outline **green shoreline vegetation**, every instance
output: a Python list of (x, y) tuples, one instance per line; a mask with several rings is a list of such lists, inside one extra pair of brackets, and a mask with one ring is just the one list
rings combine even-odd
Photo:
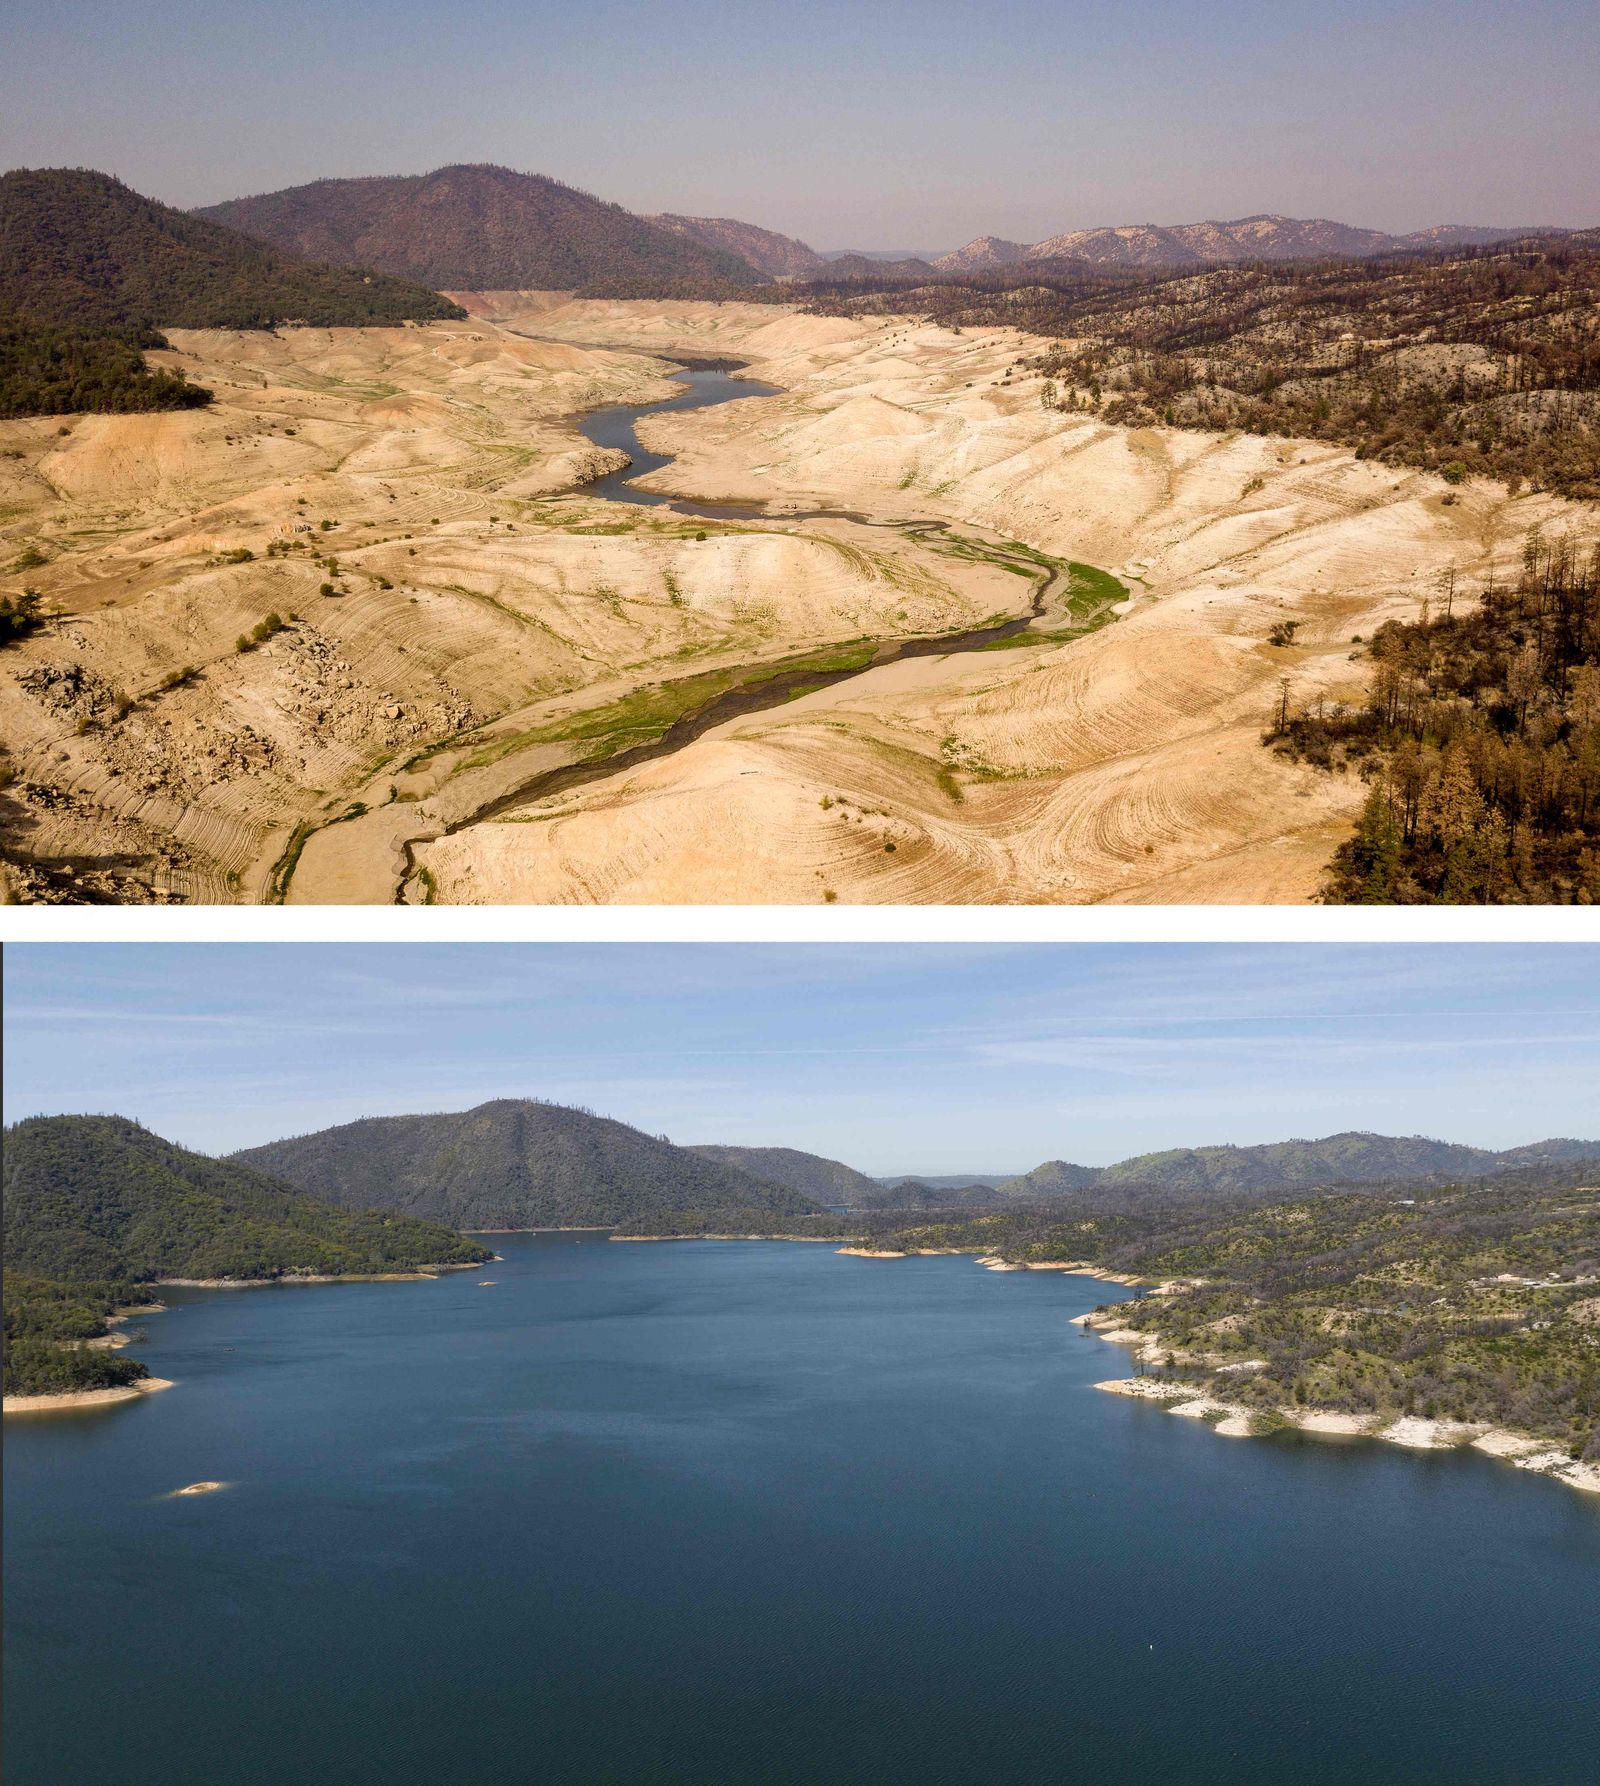
[[(1573, 1460), (1600, 1461), (1600, 1161), (1525, 1169), (1478, 1179), (1335, 1187), (1273, 1203), (1227, 1196), (1201, 1206), (1172, 1195), (1151, 1197), (1137, 1209), (1115, 1195), (1099, 1207), (1064, 1209), (1059, 1203), (926, 1220), (921, 1212), (823, 1214), (780, 1225), (757, 1214), (649, 1223), (652, 1238), (711, 1238), (715, 1234), (833, 1242), (889, 1257), (930, 1253), (975, 1254), (1012, 1268), (1082, 1268), (1131, 1285), (1171, 1287), (1114, 1306), (1117, 1324), (1147, 1335), (1161, 1351), (1162, 1375), (1269, 1415), (1275, 1408), (1488, 1424), (1548, 1440)], [(645, 1237), (622, 1227), (620, 1239)]]
[(465, 317), (461, 307), (416, 282), (298, 258), (232, 229), (145, 198), (111, 177), (84, 169), (17, 169), (0, 176), (0, 418), (191, 409), (211, 403), (212, 393), (171, 371), (147, 367), (144, 350), (168, 348), (164, 328), (271, 329), (282, 325), (373, 326)]
[(32, 1118), (6, 1130), (4, 1153), (4, 1394), (56, 1394), (133, 1385), (150, 1375), (144, 1365), (88, 1343), (106, 1337), (119, 1308), (148, 1302), (148, 1286), (166, 1280), (256, 1282), (315, 1277), (372, 1277), (483, 1263), (491, 1252), (448, 1228), (383, 1211), (336, 1209), (259, 1172), (184, 1150), (119, 1117)]
[(1317, 1421), (1360, 1432), (1403, 1421), (1539, 1444), (1586, 1487), (1600, 1463), (1600, 1146), (1556, 1137), (1497, 1155), (1424, 1139), (1353, 1134), (1250, 1148), (1178, 1149), (1093, 1169), (1055, 1160), (998, 1186), (879, 1185), (840, 1163), (791, 1149), (684, 1148), (588, 1111), (526, 1100), (497, 1100), (465, 1112), (364, 1120), (214, 1160), (177, 1147), (118, 1117), (31, 1118), (5, 1133), (6, 1390), (14, 1395), (136, 1385), (146, 1371), (100, 1343), (159, 1281), (250, 1282), (413, 1275), (486, 1262), (489, 1250), (458, 1232), (599, 1226), (619, 1241), (721, 1239), (809, 1241), (870, 1257), (968, 1253), (995, 1270), (1053, 1269), (1099, 1276), (1145, 1292), (1081, 1318), (1086, 1327), (1133, 1347), (1149, 1399), (1202, 1403), (1237, 1432)]

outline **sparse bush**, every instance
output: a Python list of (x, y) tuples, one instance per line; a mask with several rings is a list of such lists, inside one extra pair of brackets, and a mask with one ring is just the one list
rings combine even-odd
[(0, 596), (0, 647), (25, 637), (42, 625), (41, 604), (43, 599), (35, 589), (25, 589), (17, 596)]

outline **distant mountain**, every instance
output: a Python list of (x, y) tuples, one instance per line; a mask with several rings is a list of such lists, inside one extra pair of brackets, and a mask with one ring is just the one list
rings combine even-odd
[(958, 1189), (973, 1185), (994, 1190), (1014, 1174), (935, 1174), (901, 1174), (876, 1177), (875, 1181), (878, 1185), (889, 1188), (905, 1184), (919, 1184), (942, 1190)]
[(1051, 1198), (1090, 1188), (1098, 1184), (1105, 1169), (1084, 1167), (1061, 1160), (1051, 1160), (1023, 1175), (1003, 1181), (997, 1188), (1001, 1196), (1023, 1199), (1038, 1199)]
[(276, 1175), (306, 1192), (346, 1206), (395, 1210), (471, 1230), (643, 1223), (655, 1215), (681, 1212), (796, 1215), (815, 1208), (807, 1197), (734, 1166), (582, 1110), (527, 1100), (496, 1100), (462, 1113), (372, 1118), (242, 1151), (232, 1159)]
[(979, 272), (1021, 261), (1075, 258), (1097, 265), (1133, 269), (1177, 268), (1241, 260), (1279, 261), (1341, 257), (1367, 257), (1386, 253), (1488, 244), (1527, 235), (1563, 232), (1446, 224), (1402, 236), (1321, 219), (1307, 220), (1264, 214), (1235, 220), (1168, 226), (1146, 224), (1065, 231), (1028, 246), (984, 236), (933, 263), (944, 272)]
[(873, 1180), (838, 1161), (791, 1148), (694, 1145), (688, 1151), (791, 1190), (821, 1206), (865, 1207), (861, 1200), (877, 1194), (882, 1188)]
[(876, 263), (918, 261), (931, 264), (937, 260), (942, 251), (915, 249), (866, 250), (854, 249), (836, 249), (820, 251), (824, 261), (836, 261), (841, 259), (864, 260)]
[(990, 1207), (1005, 1202), (994, 1187), (981, 1182), (957, 1179), (922, 1180), (906, 1177), (887, 1184), (875, 1184), (872, 1194), (851, 1206), (856, 1211), (884, 1211), (926, 1209), (969, 1209)]
[(308, 263), (211, 221), (160, 205), (103, 173), (72, 169), (21, 169), (0, 176), (0, 304), (35, 323), (93, 329), (260, 328), (288, 321), (353, 326), (465, 315), (457, 306), (422, 285), (373, 273)]
[(984, 235), (949, 253), (939, 256), (931, 263), (937, 270), (945, 272), (966, 272), (981, 271), (1013, 263), (1029, 256), (1029, 245), (1009, 241), (992, 235)]
[(712, 279), (734, 283), (758, 283), (758, 274), (741, 259), (549, 178), (486, 164), (446, 166), (426, 175), (334, 179), (204, 207), (197, 214), (290, 251), (343, 265), (361, 265), (447, 289), (570, 289), (601, 279)]
[(1499, 1152), (1419, 1137), (1389, 1137), (1363, 1132), (1346, 1132), (1323, 1138), (1244, 1147), (1229, 1145), (1170, 1150), (1135, 1156), (1100, 1169), (1053, 1160), (1000, 1186), (1001, 1196), (1020, 1201), (1041, 1201), (1087, 1192), (1115, 1192), (1119, 1187), (1184, 1195), (1218, 1195), (1286, 1191), (1317, 1185), (1481, 1174), (1537, 1164), (1556, 1164), (1600, 1157), (1600, 1141), (1553, 1139)]
[(4, 1260), (7, 1274), (70, 1283), (104, 1280), (147, 1281), (160, 1278), (265, 1278), (299, 1274), (361, 1274), (484, 1260), (486, 1249), (444, 1228), (399, 1216), (333, 1207), (239, 1163), (218, 1161), (183, 1149), (120, 1117), (60, 1116), (28, 1119), (6, 1130), (4, 1140)]
[(843, 253), (827, 257), (826, 265), (812, 277), (819, 279), (857, 278), (881, 279), (886, 278), (923, 279), (935, 276), (934, 264), (921, 258), (894, 259), (857, 253)]
[(732, 219), (688, 217), (670, 213), (643, 217), (645, 223), (689, 238), (709, 248), (732, 254), (768, 279), (815, 277), (828, 263), (803, 241)]

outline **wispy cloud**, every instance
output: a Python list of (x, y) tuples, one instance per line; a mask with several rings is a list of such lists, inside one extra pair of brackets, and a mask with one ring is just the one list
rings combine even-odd
[(7, 949), (5, 1094), (7, 1117), (54, 1109), (119, 1109), (193, 1144), (221, 1150), (364, 1115), (467, 1107), (496, 1096), (530, 1096), (581, 1104), (681, 1139), (766, 1141), (811, 1148), (876, 1170), (1005, 1169), (1056, 1155), (1094, 1162), (1157, 1146), (1372, 1126), (1501, 1144), (1600, 1128), (1600, 949), (996, 945), (982, 948), (635, 945), (27, 947)]

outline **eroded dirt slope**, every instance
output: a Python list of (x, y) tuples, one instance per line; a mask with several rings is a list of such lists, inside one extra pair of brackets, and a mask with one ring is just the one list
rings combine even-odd
[[(1129, 431), (1044, 410), (1019, 361), (1037, 345), (1005, 330), (957, 332), (893, 319), (862, 324), (698, 306), (590, 305), (544, 310), (546, 333), (738, 352), (789, 394), (770, 403), (645, 421), (640, 437), (678, 458), (650, 481), (699, 497), (848, 505), (879, 516), (938, 514), (1117, 572), (1134, 593), (1124, 617), (1088, 638), (880, 669), (771, 713), (736, 721), (663, 761), (439, 839), (421, 852), (443, 898), (479, 900), (1308, 901), (1361, 796), (1361, 786), (1281, 763), (1260, 745), (1285, 678), (1296, 703), (1354, 695), (1366, 673), (1352, 642), (1391, 615), (1413, 615), (1452, 567), (1465, 580), (1513, 560), (1529, 528), (1595, 530), (1595, 517), (1571, 504), (1395, 472), (1322, 445), (1158, 430)], [(1296, 626), (1290, 647), (1268, 642), (1282, 622)]]

